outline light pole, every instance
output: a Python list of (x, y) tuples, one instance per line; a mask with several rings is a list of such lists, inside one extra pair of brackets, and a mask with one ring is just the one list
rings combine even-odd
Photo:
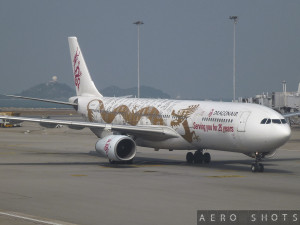
[(235, 44), (235, 40), (236, 26), (238, 18), (237, 16), (231, 16), (228, 18), (234, 21), (233, 39), (233, 100), (235, 103), (236, 97), (236, 70), (235, 53), (236, 49)]
[(137, 66), (138, 74), (138, 88), (137, 86), (138, 92), (138, 98), (140, 98), (140, 52), (139, 48), (140, 42), (140, 38), (139, 29), (140, 25), (145, 24), (141, 21), (137, 21), (137, 22), (132, 23), (136, 25), (137, 25), (138, 29), (138, 68)]
[(283, 82), (282, 80), (283, 88), (284, 102), (284, 107), (286, 107), (286, 81), (284, 80)]

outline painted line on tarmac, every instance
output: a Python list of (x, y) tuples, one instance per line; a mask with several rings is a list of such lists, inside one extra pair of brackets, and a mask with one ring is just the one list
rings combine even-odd
[(21, 216), (16, 214), (3, 212), (0, 211), (0, 215), (4, 215), (12, 217), (26, 220), (30, 221), (35, 222), (46, 224), (55, 225), (64, 225), (60, 223), (56, 223), (48, 221), (41, 220), (35, 219), (29, 217)]
[(242, 178), (245, 176), (235, 175), (224, 175), (222, 176), (207, 176), (205, 177), (212, 178)]
[(17, 153), (15, 152), (8, 151), (4, 152), (0, 152), (1, 155), (14, 155)]

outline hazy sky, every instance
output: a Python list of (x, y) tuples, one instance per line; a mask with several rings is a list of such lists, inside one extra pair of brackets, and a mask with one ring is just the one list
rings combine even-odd
[(60, 81), (74, 87), (71, 63), (67, 39), (68, 36), (77, 36), (88, 67), (97, 87), (101, 89), (111, 85), (116, 85), (123, 88), (137, 86), (137, 26), (132, 23), (140, 19), (145, 23), (140, 28), (141, 84), (161, 89), (173, 97), (180, 96), (185, 99), (194, 98), (232, 98), (233, 30), (233, 22), (227, 18), (232, 15), (239, 16), (236, 33), (237, 96), (252, 96), (263, 92), (282, 91), (281, 81), (286, 79), (288, 91), (295, 91), (300, 81), (300, 0), (180, 0), (109, 0), (105, 1), (51, 0), (0, 0), (0, 93), (16, 93), (40, 83), (49, 81), (55, 74)]

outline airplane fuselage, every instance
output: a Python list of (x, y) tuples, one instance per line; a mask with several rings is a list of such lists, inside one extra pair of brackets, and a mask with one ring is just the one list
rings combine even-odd
[[(181, 100), (151, 99), (124, 98), (110, 97), (96, 98), (94, 97), (76, 97), (78, 100), (78, 112), (82, 114), (89, 122), (95, 122), (113, 124), (139, 126), (148, 125), (158, 125), (172, 127), (181, 137), (164, 140), (149, 138), (136, 138), (137, 145), (146, 147), (183, 150), (196, 149), (212, 149), (245, 153), (258, 152), (271, 152), (285, 143), (288, 139), (290, 135), (290, 128), (281, 115), (272, 109), (262, 106), (254, 104), (246, 104), (226, 102), (194, 101)], [(261, 123), (265, 119), (270, 119), (269, 123)]]

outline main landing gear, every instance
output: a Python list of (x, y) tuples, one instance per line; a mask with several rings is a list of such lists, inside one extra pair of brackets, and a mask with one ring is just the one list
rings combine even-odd
[(256, 162), (252, 163), (251, 167), (251, 171), (254, 172), (264, 172), (264, 167), (262, 163), (259, 163), (259, 160), (260, 162), (263, 156), (262, 153), (256, 152), (255, 155), (255, 161)]
[(187, 163), (192, 164), (192, 163), (196, 164), (200, 164), (204, 163), (208, 164), (209, 162), (210, 164), (211, 158), (210, 154), (206, 152), (206, 153), (203, 154), (203, 150), (198, 150), (193, 154), (192, 152), (188, 152), (186, 155), (186, 159)]

